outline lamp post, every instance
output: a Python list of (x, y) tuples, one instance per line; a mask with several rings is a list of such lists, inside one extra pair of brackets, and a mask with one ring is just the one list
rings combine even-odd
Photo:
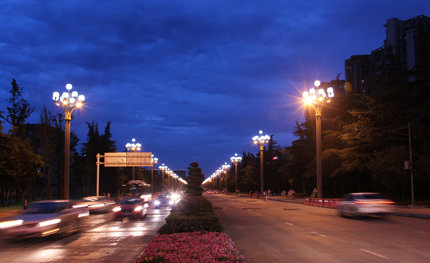
[(237, 176), (238, 163), (242, 161), (242, 157), (237, 156), (237, 152), (235, 155), (236, 156), (231, 157), (231, 161), (235, 164), (235, 191), (236, 195), (238, 191), (237, 183), (237, 179), (238, 175)]
[(163, 188), (162, 190), (164, 191), (164, 177), (165, 173), (168, 168), (168, 167), (164, 165), (164, 163), (160, 166), (159, 167), (159, 168), (162, 172), (162, 188)]
[(154, 163), (155, 165), (158, 161), (158, 158), (154, 157), (153, 153), (152, 155), (151, 162), (151, 190), (153, 195), (154, 193)]
[(173, 171), (168, 168), (166, 171), (167, 177), (167, 186), (168, 192), (171, 188), (171, 178), (170, 178), (173, 172)]
[(222, 185), (221, 176), (223, 172), (223, 169), (222, 171), (221, 166), (216, 172), (219, 177), (219, 190), (221, 193), (222, 187)]
[(64, 166), (64, 199), (69, 200), (69, 183), (70, 161), (70, 134), (71, 118), (73, 110), (78, 107), (82, 106), (85, 99), (84, 95), (78, 95), (78, 92), (76, 91), (71, 92), (72, 87), (71, 83), (66, 85), (67, 92), (63, 92), (60, 98), (59, 92), (53, 92), (53, 99), (55, 104), (63, 109), (65, 114), (65, 143)]
[(222, 165), (222, 168), (225, 174), (225, 180), (226, 190), (226, 194), (228, 194), (228, 176), (227, 172), (229, 168), (230, 170), (230, 166), (226, 161), (224, 165)]
[[(133, 152), (140, 151), (141, 149), (141, 144), (139, 143), (135, 143), (135, 139), (133, 137), (132, 142), (133, 143), (127, 143), (126, 145), (126, 149), (129, 151)], [(132, 180), (135, 180), (135, 168), (133, 165), (132, 170)]]
[(321, 119), (322, 115), (321, 113), (323, 104), (330, 102), (334, 95), (333, 88), (329, 87), (326, 91), (319, 87), (321, 83), (317, 80), (314, 82), (315, 88), (311, 88), (309, 92), (305, 91), (303, 94), (303, 98), (306, 105), (315, 105), (316, 129), (316, 149), (317, 187), (317, 197), (322, 199), (322, 171), (321, 148)]
[(266, 135), (262, 136), (263, 132), (261, 129), (259, 132), (260, 136), (254, 136), (252, 139), (254, 143), (260, 147), (260, 171), (261, 191), (260, 195), (261, 194), (264, 192), (264, 164), (263, 157), (264, 145), (268, 143), (269, 143), (270, 136)]

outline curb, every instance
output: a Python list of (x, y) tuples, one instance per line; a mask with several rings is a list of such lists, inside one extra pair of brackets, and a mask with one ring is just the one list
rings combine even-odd
[(430, 219), (430, 215), (414, 213), (406, 212), (393, 212), (392, 214), (394, 215), (408, 217), (424, 219)]
[[(430, 215), (417, 213), (407, 212), (393, 212), (392, 215), (396, 215), (399, 216), (416, 218), (423, 219), (430, 219)], [(277, 199), (273, 198), (275, 199), (268, 199), (271, 201), (286, 202), (291, 203), (304, 204), (304, 200), (297, 199), (295, 200), (281, 199)], [(240, 197), (244, 197), (249, 198), (246, 196), (238, 196)]]

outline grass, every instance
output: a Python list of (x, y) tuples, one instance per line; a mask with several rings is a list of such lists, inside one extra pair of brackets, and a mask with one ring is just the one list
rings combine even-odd
[(22, 210), (23, 208), (23, 207), (22, 203), (18, 204), (11, 204), (10, 206), (0, 207), (0, 212), (5, 212), (15, 210)]

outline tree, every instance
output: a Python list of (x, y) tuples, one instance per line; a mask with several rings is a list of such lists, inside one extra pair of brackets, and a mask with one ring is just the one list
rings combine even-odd
[(7, 101), (12, 105), (9, 107), (7, 107), (8, 115), (4, 116), (3, 112), (0, 112), (0, 118), (1, 118), (13, 126), (12, 129), (12, 133), (15, 135), (20, 136), (23, 134), (24, 130), (23, 126), (25, 122), (30, 116), (30, 114), (34, 111), (34, 107), (30, 107), (30, 104), (22, 96), (22, 88), (19, 87), (14, 78), (11, 83), (12, 84), (12, 88), (10, 92), (11, 96)]
[(198, 163), (196, 162), (192, 162), (188, 168), (188, 175), (186, 179), (187, 183), (186, 188), (186, 194), (190, 196), (202, 196), (203, 191), (204, 191), (201, 185), (202, 183), (205, 179), (204, 175), (201, 170)]
[[(112, 140), (112, 135), (110, 131), (111, 121), (108, 122), (104, 130), (104, 134), (100, 135), (98, 125), (94, 120), (91, 124), (87, 122), (88, 127), (87, 140), (83, 145), (81, 152), (82, 159), (81, 157), (79, 164), (80, 173), (85, 186), (84, 192), (89, 195), (92, 190), (92, 186), (96, 185), (96, 156), (98, 153), (103, 154), (107, 152), (116, 152), (117, 150), (115, 145), (115, 141)], [(100, 193), (114, 193), (118, 191), (126, 179), (126, 177), (123, 172), (123, 169), (119, 168), (107, 168), (103, 166), (100, 169)]]

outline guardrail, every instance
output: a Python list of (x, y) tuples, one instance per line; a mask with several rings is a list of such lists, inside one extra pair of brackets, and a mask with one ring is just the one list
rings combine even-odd
[(318, 198), (306, 197), (304, 201), (304, 205), (306, 205), (322, 207), (336, 209), (338, 208), (338, 204), (340, 200), (341, 199), (328, 199)]

